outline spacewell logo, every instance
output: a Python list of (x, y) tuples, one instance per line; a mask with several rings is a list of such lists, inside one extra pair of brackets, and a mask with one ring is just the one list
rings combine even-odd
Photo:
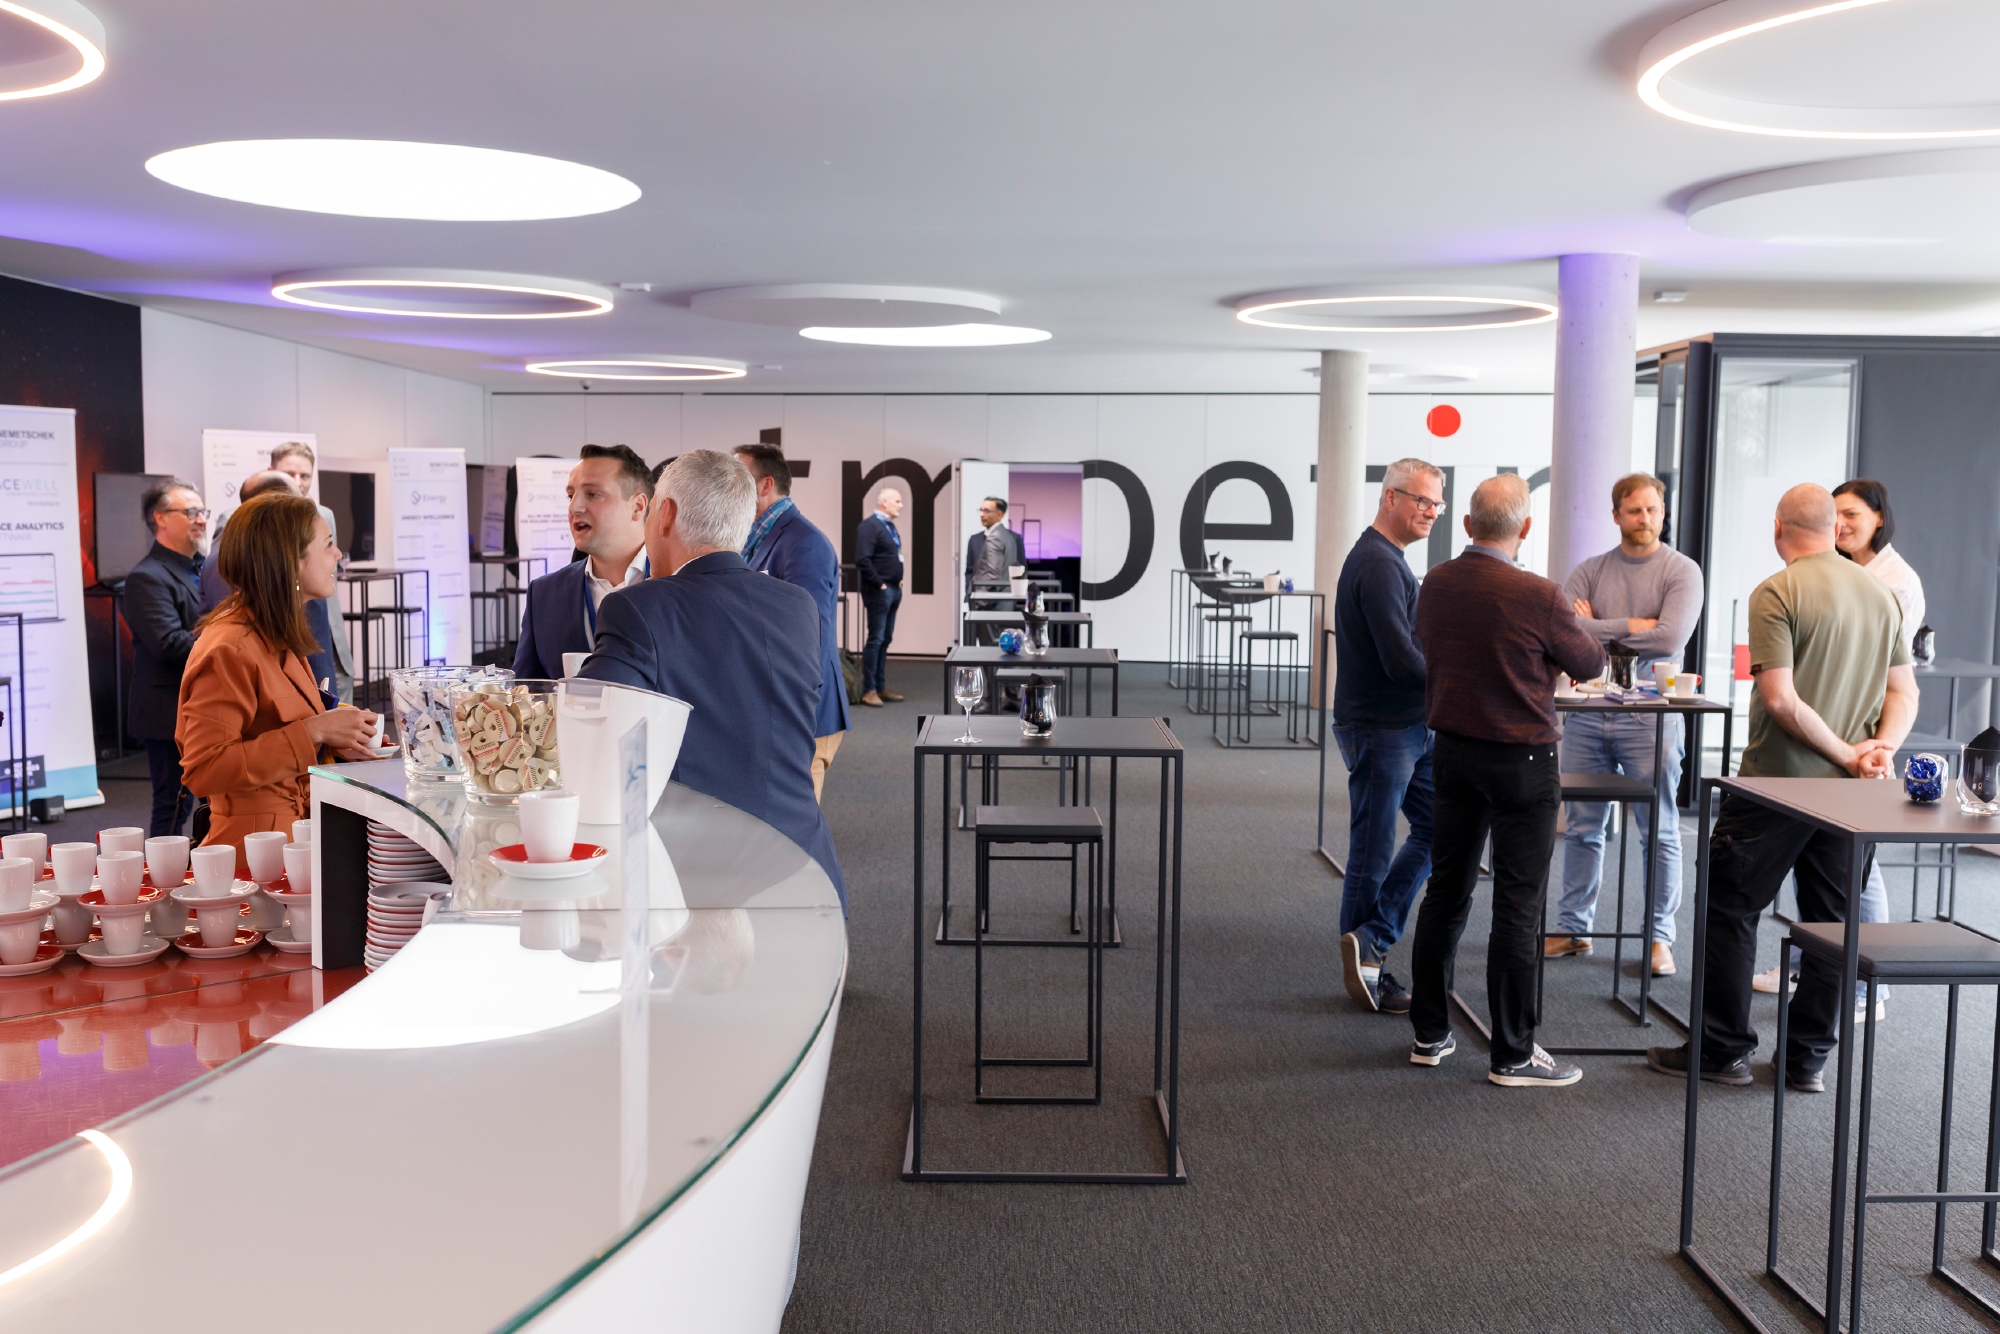
[(430, 504), (444, 504), (447, 497), (442, 493), (427, 493), (414, 489), (410, 493), (410, 501), (411, 505)]

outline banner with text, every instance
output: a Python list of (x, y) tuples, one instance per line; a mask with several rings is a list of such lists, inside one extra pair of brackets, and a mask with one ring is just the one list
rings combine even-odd
[[(516, 485), (515, 523), (517, 551), (524, 562), (536, 557), (543, 563), (523, 566), (538, 577), (569, 565), (576, 546), (568, 524), (567, 479), (577, 460), (525, 457), (515, 459)], [(526, 599), (520, 601), (525, 613)]]
[[(203, 430), (203, 499), (210, 512), (210, 529), (214, 532), (221, 520), (239, 504), (238, 492), (243, 482), (256, 473), (271, 470), (272, 450), (285, 443), (301, 443), (318, 455), (315, 433), (207, 429)], [(314, 467), (309, 495), (316, 502), (320, 500), (318, 467)]]
[(25, 758), (27, 796), (61, 795), (71, 807), (100, 804), (89, 693), (81, 684), (89, 678), (82, 579), (74, 410), (0, 405), (0, 673), (13, 682), (0, 696), (7, 717), (1, 725), (0, 811), (19, 806), (20, 759)]
[(435, 663), (468, 664), (471, 660), (466, 467), (462, 449), (389, 449), (392, 541), (390, 566), (399, 570), (421, 569), (428, 572), (428, 639), (424, 658)]

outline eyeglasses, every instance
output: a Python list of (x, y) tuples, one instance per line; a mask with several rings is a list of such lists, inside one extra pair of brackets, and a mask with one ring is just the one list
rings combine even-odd
[(185, 508), (163, 508), (155, 511), (155, 515), (182, 514), (192, 521), (196, 521), (206, 518), (210, 512), (207, 508), (199, 507), (187, 507)]
[(1444, 500), (1435, 500), (1397, 488), (1391, 487), (1386, 489), (1395, 494), (1403, 496), (1412, 501), (1424, 515), (1437, 515), (1444, 513), (1448, 506)]

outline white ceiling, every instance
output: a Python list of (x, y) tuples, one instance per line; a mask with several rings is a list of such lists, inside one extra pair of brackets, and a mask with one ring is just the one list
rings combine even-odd
[[(519, 373), (522, 360), (639, 351), (733, 358), (758, 366), (738, 391), (1311, 390), (1316, 347), (1367, 346), (1377, 361), (1478, 367), (1478, 391), (1547, 388), (1553, 326), (1457, 334), (1320, 335), (1251, 329), (1232, 319), (1238, 297), (1311, 284), (1443, 279), (1553, 289), (1555, 255), (1574, 250), (1632, 250), (1645, 259), (1641, 344), (1717, 329), (1966, 334), (2000, 326), (2000, 251), (1991, 246), (1784, 246), (1692, 232), (1679, 211), (1695, 188), (1739, 173), (1882, 151), (1884, 146), (1786, 140), (1700, 129), (1650, 112), (1633, 93), (1638, 51), (1656, 31), (1702, 6), (1634, 0), (1447, 0), (1365, 5), (1346, 0), (916, 2), (912, 0), (567, 1), (344, 0), (338, 5), (277, 5), (264, 0), (90, 0), (108, 30), (110, 69), (95, 85), (62, 96), (0, 104), (0, 270), (502, 387), (573, 392), (571, 384)], [(413, 223), (279, 211), (182, 192), (144, 173), (149, 155), (215, 139), (348, 136), (458, 143), (569, 158), (631, 178), (645, 197), (610, 215), (521, 223)], [(1992, 0), (1900, 0), (1869, 9), (1862, 43), (1824, 29), (1793, 53), (1769, 36), (1705, 74), (1734, 95), (1878, 98), (1880, 87), (1921, 89), (1931, 61), (1955, 98), (2000, 103), (2000, 70), (1953, 39), (1991, 24)], [(793, 282), (928, 284), (997, 294), (1004, 322), (1052, 329), (1052, 342), (1004, 349), (918, 350), (813, 344), (784, 329), (705, 319), (684, 304), (702, 288)], [(267, 295), (273, 272), (363, 265), (452, 267), (655, 285), (601, 318), (503, 326), (345, 317), (282, 307)], [(1686, 304), (1648, 304), (1658, 287), (1686, 288)]]

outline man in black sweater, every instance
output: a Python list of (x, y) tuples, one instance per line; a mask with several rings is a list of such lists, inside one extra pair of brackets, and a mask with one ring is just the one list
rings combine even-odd
[[(1350, 836), (1340, 915), (1343, 980), (1349, 996), (1364, 1009), (1396, 1014), (1409, 1012), (1410, 995), (1381, 964), (1402, 934), (1412, 902), (1430, 871), (1432, 828), (1432, 736), (1424, 720), (1425, 661), (1413, 633), (1419, 586), (1402, 552), (1413, 542), (1426, 539), (1444, 506), (1442, 472), (1424, 460), (1405, 457), (1387, 468), (1376, 519), (1351, 549), (1338, 580), (1334, 612), (1337, 668), (1333, 701), (1333, 733), (1349, 775)], [(1399, 853), (1394, 846), (1398, 810), (1409, 820), (1410, 833)]]
[(200, 575), (207, 545), (208, 512), (192, 484), (169, 476), (149, 486), (142, 497), (141, 517), (154, 539), (148, 554), (125, 576), (123, 612), (134, 642), (134, 664), (128, 719), (130, 732), (145, 744), (152, 787), (149, 836), (178, 835), (193, 805), (184, 792), (182, 767), (175, 738), (181, 680), (201, 613)]
[(867, 637), (862, 656), (864, 706), (881, 707), (886, 702), (899, 702), (905, 697), (886, 689), (886, 652), (892, 640), (897, 610), (902, 598), (903, 564), (900, 535), (894, 523), (904, 505), (900, 491), (885, 487), (878, 493), (875, 511), (859, 525), (856, 543), (856, 565), (867, 618)]

